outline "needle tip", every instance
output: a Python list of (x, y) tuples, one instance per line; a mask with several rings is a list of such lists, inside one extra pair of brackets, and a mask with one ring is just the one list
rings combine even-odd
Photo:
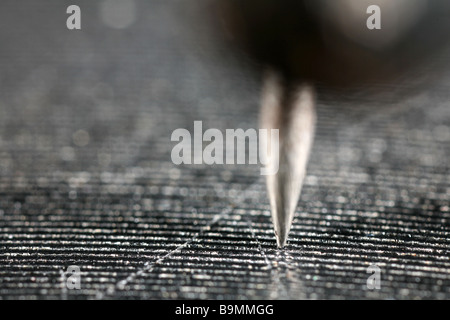
[(304, 179), (307, 162), (312, 143), (316, 118), (315, 111), (314, 91), (312, 87), (307, 84), (296, 85), (295, 90), (283, 84), (276, 74), (268, 73), (265, 80), (265, 88), (263, 92), (263, 98), (261, 114), (261, 128), (279, 129), (279, 143), (269, 147), (278, 149), (268, 163), (268, 168), (276, 168), (275, 173), (267, 175), (266, 180), (271, 206), (272, 217), (278, 248), (285, 247)]
[(277, 234), (279, 233), (274, 233), (276, 234), (276, 239), (278, 248), (281, 249), (286, 245), (287, 239), (287, 235), (286, 233), (282, 235)]

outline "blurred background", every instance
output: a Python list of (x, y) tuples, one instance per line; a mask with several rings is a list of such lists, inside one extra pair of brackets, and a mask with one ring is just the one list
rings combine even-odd
[[(203, 128), (257, 128), (261, 80), (259, 65), (232, 43), (223, 30), (221, 18), (214, 13), (215, 0), (153, 0), (55, 1), (3, 1), (0, 5), (0, 298), (7, 299), (332, 299), (450, 299), (450, 198), (450, 52), (441, 50), (398, 81), (372, 83), (344, 93), (319, 84), (317, 131), (306, 178), (287, 248), (276, 250), (265, 186), (257, 166), (175, 166), (171, 161), (171, 133), (179, 127), (192, 131), (194, 120), (203, 120)], [(81, 7), (81, 30), (66, 29), (66, 8), (73, 3)], [(367, 268), (375, 263), (381, 269), (381, 289), (367, 289)], [(81, 290), (68, 289), (66, 269), (73, 264), (81, 270)], [(367, 94), (375, 88), (382, 89), (383, 94)]]

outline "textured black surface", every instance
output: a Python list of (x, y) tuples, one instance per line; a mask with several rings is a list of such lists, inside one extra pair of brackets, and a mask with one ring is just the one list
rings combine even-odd
[[(450, 299), (450, 200), (449, 164), (450, 148), (450, 68), (442, 68), (440, 78), (429, 85), (413, 86), (416, 76), (404, 83), (384, 88), (386, 94), (373, 99), (360, 92), (340, 97), (319, 96), (318, 129), (305, 183), (288, 245), (284, 250), (276, 250), (264, 181), (257, 166), (175, 166), (171, 161), (171, 132), (178, 127), (192, 129), (194, 120), (202, 120), (204, 128), (256, 128), (260, 82), (244, 62), (221, 41), (213, 30), (217, 22), (203, 11), (212, 1), (137, 1), (134, 23), (123, 29), (110, 28), (99, 13), (100, 2), (76, 1), (82, 8), (82, 31), (68, 31), (65, 26), (67, 1), (1, 1), (0, 10), (0, 297), (6, 299), (125, 298), (276, 299), (325, 298)], [(64, 273), (69, 265), (79, 265), (81, 272), (81, 290), (68, 290)], [(369, 265), (376, 264), (381, 268), (381, 290), (369, 290), (366, 286)], [(437, 55), (436, 61), (449, 62), (450, 54)], [(407, 95), (395, 93), (409, 88)], [(423, 74), (431, 75), (424, 66)]]

